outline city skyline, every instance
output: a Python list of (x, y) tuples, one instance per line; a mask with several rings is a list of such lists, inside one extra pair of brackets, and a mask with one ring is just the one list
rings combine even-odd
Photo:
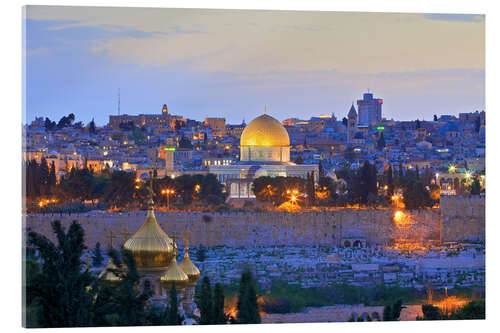
[(400, 120), (421, 119), (431, 120), (434, 114), (455, 114), (484, 109), (484, 16), (456, 14), (416, 14), (232, 10), (143, 9), (121, 8), (28, 6), (25, 14), (26, 32), (26, 99), (23, 122), (31, 122), (37, 115), (57, 119), (71, 112), (87, 124), (93, 117), (98, 125), (106, 124), (110, 115), (118, 113), (118, 86), (121, 90), (121, 114), (158, 113), (165, 102), (171, 113), (194, 119), (224, 115), (230, 124), (261, 115), (265, 103), (270, 114), (281, 120), (291, 117), (305, 118), (334, 113), (341, 120), (354, 102), (368, 90), (384, 100), (383, 117)]

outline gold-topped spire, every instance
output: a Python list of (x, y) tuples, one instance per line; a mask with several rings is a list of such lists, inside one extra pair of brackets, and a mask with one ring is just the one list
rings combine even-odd
[(152, 184), (153, 179), (151, 174), (150, 181), (150, 198), (148, 202), (148, 209), (145, 222), (133, 236), (125, 242), (124, 249), (131, 251), (136, 261), (138, 268), (154, 268), (167, 267), (171, 261), (173, 256), (174, 244), (173, 240), (162, 230), (156, 219), (154, 212), (154, 208)]
[(264, 114), (267, 115), (266, 105), (265, 103), (264, 110)]
[(170, 236), (172, 237), (174, 250), (173, 251), (174, 255), (173, 255), (170, 263), (167, 270), (164, 275), (160, 279), (160, 281), (167, 290), (171, 289), (174, 282), (177, 289), (181, 289), (185, 288), (190, 281), (189, 277), (177, 263), (176, 256), (177, 258), (177, 245), (175, 241), (177, 237), (176, 237), (175, 233)]
[(189, 283), (194, 285), (198, 281), (200, 276), (200, 272), (198, 268), (193, 264), (189, 256), (188, 249), (189, 249), (189, 245), (188, 236), (192, 233), (190, 232), (186, 230), (186, 231), (182, 232), (183, 238), (185, 245), (185, 251), (183, 259), (179, 265), (180, 268), (185, 272), (189, 279)]

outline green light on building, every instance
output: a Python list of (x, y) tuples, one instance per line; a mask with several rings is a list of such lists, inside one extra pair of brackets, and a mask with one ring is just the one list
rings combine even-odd
[(384, 126), (378, 126), (377, 129), (378, 131), (382, 131), (386, 129), (385, 128)]
[(176, 148), (174, 147), (164, 147), (164, 150), (167, 151), (171, 151), (175, 152), (176, 150)]

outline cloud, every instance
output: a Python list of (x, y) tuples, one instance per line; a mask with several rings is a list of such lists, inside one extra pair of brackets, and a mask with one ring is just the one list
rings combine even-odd
[(485, 15), (477, 14), (425, 14), (425, 18), (432, 20), (452, 21), (469, 22), (484, 22), (485, 18)]
[(94, 37), (89, 49), (108, 57), (110, 61), (159, 67), (177, 64), (184, 64), (195, 70), (242, 72), (301, 71), (337, 69), (353, 73), (369, 73), (445, 69), (461, 67), (484, 69), (484, 22), (472, 25), (459, 20), (449, 21), (428, 18), (422, 14), (320, 12), (234, 10), (123, 8), (63, 7), (28, 7), (28, 18), (39, 20), (65, 20), (70, 22), (56, 27), (60, 30), (67, 30), (76, 35), (86, 32)]

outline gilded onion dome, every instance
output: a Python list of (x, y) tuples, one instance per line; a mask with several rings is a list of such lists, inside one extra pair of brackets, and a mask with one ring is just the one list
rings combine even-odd
[(189, 281), (188, 275), (181, 269), (177, 263), (175, 256), (171, 260), (171, 262), (167, 270), (164, 275), (160, 277), (160, 282), (167, 290), (171, 289), (174, 282), (175, 282), (176, 289), (182, 289), (186, 287)]
[(252, 120), (244, 129), (241, 135), (240, 142), (240, 147), (290, 147), (290, 142), (288, 133), (284, 126), (276, 119), (266, 114), (264, 114)]
[(145, 222), (133, 236), (125, 242), (124, 249), (131, 251), (135, 259), (138, 268), (152, 268), (167, 267), (173, 258), (174, 244), (173, 240), (164, 232), (157, 222), (154, 212), (154, 203), (151, 198), (148, 202), (148, 210)]
[(179, 265), (180, 268), (185, 272), (189, 279), (189, 283), (195, 285), (198, 281), (200, 276), (200, 272), (198, 268), (193, 264), (189, 256), (188, 252), (188, 248), (186, 245), (185, 249), (185, 253), (183, 258), (180, 264)]
[(112, 258), (110, 258), (109, 262), (103, 270), (98, 276), (99, 280), (100, 278), (102, 282), (118, 282), (122, 280), (121, 277), (117, 276), (114, 272), (118, 270), (118, 268), (115, 264)]

